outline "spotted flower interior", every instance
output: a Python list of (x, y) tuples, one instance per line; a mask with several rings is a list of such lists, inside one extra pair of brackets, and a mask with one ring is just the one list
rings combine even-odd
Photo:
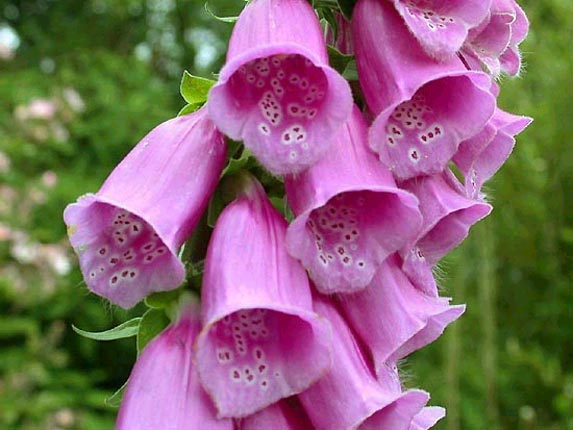
[(378, 266), (399, 242), (400, 231), (408, 226), (399, 223), (400, 202), (398, 197), (390, 193), (380, 193), (369, 191), (358, 191), (339, 194), (327, 202), (327, 204), (312, 211), (306, 223), (307, 246), (301, 260), (308, 270), (318, 289), (324, 293), (345, 292), (363, 288), (370, 282)]
[(328, 85), (324, 72), (305, 57), (295, 54), (259, 58), (242, 66), (229, 79), (229, 91), (235, 101), (251, 112), (245, 132), (252, 146), (251, 150), (272, 170), (282, 174), (285, 168), (281, 164), (307, 166), (314, 161), (318, 150), (313, 143), (313, 129), (310, 123), (320, 114), (325, 98)]
[(411, 99), (399, 104), (387, 115), (382, 114), (372, 132), (372, 145), (379, 153), (381, 159), (390, 169), (398, 180), (405, 180), (416, 176), (440, 173), (455, 154), (460, 143), (480, 130), (488, 120), (494, 107), (490, 96), (475, 86), (467, 76), (458, 76), (439, 79), (425, 85), (417, 91)]
[(125, 210), (106, 203), (95, 202), (86, 208), (77, 208), (81, 213), (79, 222), (75, 228), (80, 236), (75, 238), (76, 248), (80, 256), (80, 263), (88, 288), (105, 297), (113, 297), (120, 306), (129, 307), (151, 292), (176, 287), (181, 281), (179, 263), (151, 226), (141, 218)]
[(205, 382), (207, 390), (214, 394), (220, 413), (224, 416), (243, 416), (248, 415), (284, 397), (291, 395), (294, 390), (301, 390), (315, 378), (316, 362), (322, 352), (313, 346), (314, 340), (314, 331), (311, 324), (298, 316), (263, 308), (241, 310), (228, 315), (213, 325), (199, 343), (198, 362), (204, 373), (210, 375)]

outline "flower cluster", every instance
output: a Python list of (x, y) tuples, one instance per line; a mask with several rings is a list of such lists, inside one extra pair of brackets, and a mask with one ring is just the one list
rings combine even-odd
[[(203, 108), (159, 125), (144, 138), (114, 170), (97, 194), (85, 195), (65, 210), (64, 217), (88, 289), (127, 309), (151, 294), (189, 284), (179, 250), (198, 225), (206, 226), (202, 216), (222, 176), (233, 195), (216, 220), (201, 269), (201, 302), (181, 300), (175, 320), (142, 350), (127, 385), (117, 423), (118, 430), (195, 429), (283, 430), (430, 429), (446, 413), (442, 408), (426, 406), (429, 394), (401, 386), (397, 361), (436, 339), (466, 309), (439, 295), (433, 272), (435, 264), (466, 237), (472, 225), (492, 211), (481, 188), (509, 156), (518, 135), (531, 121), (497, 108), (498, 87), (494, 79), (500, 73), (516, 74), (521, 66), (518, 46), (527, 32), (527, 18), (514, 0), (462, 0), (449, 3), (436, 0), (358, 0), (349, 21), (337, 8), (327, 37), (344, 55), (355, 59), (359, 83), (352, 92), (347, 79), (330, 65), (325, 37), (315, 10), (304, 0), (250, 0), (237, 20), (229, 45), (227, 61)], [(226, 136), (244, 144), (243, 157), (252, 154), (273, 177), (262, 175), (260, 180), (246, 170), (226, 169)], [(284, 206), (266, 195), (270, 184), (285, 190)], [(231, 153), (229, 164), (239, 164)]]

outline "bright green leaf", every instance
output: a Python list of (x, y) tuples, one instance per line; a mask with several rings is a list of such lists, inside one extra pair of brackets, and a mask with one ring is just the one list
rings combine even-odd
[(154, 309), (149, 309), (143, 316), (139, 325), (139, 329), (137, 333), (137, 349), (139, 354), (147, 344), (150, 341), (166, 327), (169, 325), (170, 321), (164, 310)]
[(219, 21), (229, 23), (234, 23), (238, 20), (238, 16), (226, 17), (220, 17), (213, 13), (213, 12), (208, 5), (207, 1), (204, 6), (206, 11), (206, 12), (214, 18)]
[(192, 75), (189, 72), (185, 71), (182, 78), (180, 86), (180, 92), (185, 101), (191, 105), (202, 104), (207, 100), (208, 93), (210, 89), (216, 82), (212, 80)]
[(177, 115), (178, 117), (192, 113), (198, 110), (204, 103), (189, 103), (182, 108)]
[(101, 332), (90, 332), (82, 330), (73, 325), (71, 326), (75, 332), (84, 337), (100, 341), (107, 341), (126, 338), (134, 336), (138, 333), (138, 329), (141, 319), (140, 317), (136, 317), (109, 330)]
[(155, 293), (145, 298), (145, 303), (148, 307), (158, 309), (166, 309), (178, 299), (182, 291), (181, 289), (175, 289), (177, 290), (167, 291)]

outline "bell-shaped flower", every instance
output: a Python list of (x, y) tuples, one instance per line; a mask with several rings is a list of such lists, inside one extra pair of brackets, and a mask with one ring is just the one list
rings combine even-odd
[(312, 430), (313, 427), (307, 415), (299, 401), (296, 397), (291, 397), (280, 401), (271, 405), (260, 411), (243, 419), (237, 420), (238, 430)]
[[(472, 68), (478, 68), (480, 63), (484, 65), (492, 75), (496, 76), (500, 74), (502, 70), (513, 76), (519, 73), (521, 66), (521, 58), (518, 45), (525, 39), (528, 32), (529, 24), (527, 17), (519, 5), (513, 0), (493, 0), (488, 15), (480, 25), (470, 31), (461, 53)], [(472, 63), (477, 59), (478, 65)]]
[(445, 409), (441, 407), (424, 407), (414, 418), (411, 425), (410, 430), (428, 430), (431, 428), (440, 420), (445, 416)]
[(287, 245), (289, 253), (300, 260), (308, 271), (318, 290), (324, 293), (349, 292), (365, 288), (370, 282), (377, 268), (386, 257), (403, 246), (416, 236), (421, 222), (416, 199), (410, 194), (397, 187), (390, 173), (366, 146), (367, 127), (359, 110), (355, 108), (348, 122), (342, 127), (333, 143), (333, 150), (308, 170), (300, 174), (287, 177), (285, 183), (288, 201), (296, 217), (289, 227), (287, 233)]
[(460, 316), (465, 311), (465, 305), (449, 306), (449, 299), (430, 296), (425, 294), (415, 287), (401, 270), (401, 260), (396, 254), (387, 259), (377, 272), (371, 284), (362, 291), (340, 297), (340, 306), (352, 329), (371, 353), (377, 374), (384, 370), (386, 366), (394, 363), (437, 339), (443, 332), (446, 326)]
[(302, 171), (322, 157), (328, 149), (333, 134), (349, 116), (352, 105), (352, 97), (349, 85), (344, 78), (328, 65), (328, 59), (323, 34), (316, 13), (306, 0), (253, 0), (247, 4), (235, 25), (229, 44), (226, 64), (220, 72), (219, 82), (213, 87), (209, 95), (210, 114), (219, 129), (235, 140), (242, 140), (263, 165), (274, 174), (284, 174)]
[(259, 183), (248, 177), (242, 177), (243, 193), (220, 214), (209, 244), (202, 287), (203, 318), (204, 328), (197, 341), (196, 360), (199, 374), (206, 390), (214, 401), (221, 417), (243, 417), (259, 411), (282, 398), (294, 395), (306, 389), (329, 369), (331, 358), (331, 336), (329, 324), (312, 310), (312, 301), (308, 279), (302, 266), (285, 251), (286, 222), (271, 204)]
[(485, 125), (494, 112), (496, 98), (490, 93), (491, 79), (486, 73), (469, 71), (457, 57), (441, 64), (427, 57), (403, 23), (400, 17), (389, 2), (377, 0), (360, 0), (354, 10), (352, 27), (358, 72), (364, 95), (371, 111), (375, 116), (369, 135), (369, 146), (379, 154), (380, 159), (393, 173), (398, 180), (404, 180), (420, 175), (438, 174), (442, 171), (455, 153), (460, 143), (477, 134)]
[[(448, 170), (447, 174), (414, 178), (402, 184), (403, 188), (413, 193), (419, 199), (423, 222), (423, 226), (415, 241), (409, 246), (401, 251), (403, 259), (403, 270), (416, 286), (421, 286), (426, 290), (423, 286), (431, 274), (431, 268), (444, 256), (451, 250), (460, 244), (467, 236), (472, 225), (487, 216), (492, 210), (491, 206), (483, 201), (466, 197), (464, 188)], [(431, 294), (436, 292), (426, 291)]]
[(208, 118), (204, 108), (192, 114), (169, 120), (156, 127), (128, 154), (109, 176), (97, 194), (88, 194), (66, 208), (64, 217), (71, 243), (79, 257), (80, 266), (86, 283), (90, 290), (125, 308), (131, 307), (151, 292), (175, 289), (184, 280), (185, 270), (177, 255), (178, 249), (187, 238), (199, 220), (217, 183), (226, 158), (226, 148), (223, 137)]
[(486, 127), (477, 135), (467, 141), (461, 143), (456, 154), (454, 155), (453, 160), (465, 177), (466, 194), (472, 198), (478, 198), (483, 184), (494, 175), (509, 156), (515, 144), (514, 136), (522, 132), (531, 122), (531, 118), (511, 114), (498, 108)]
[(421, 45), (427, 54), (435, 59), (444, 60), (453, 57), (462, 46), (468, 35), (470, 29), (479, 25), (487, 16), (491, 0), (462, 0), (454, 1), (432, 0), (394, 0), (395, 7), (404, 20), (408, 28)]
[[(314, 304), (316, 312), (329, 320), (333, 329), (333, 362), (330, 371), (315, 384), (298, 396), (316, 430), (351, 430), (355, 429), (368, 430), (390, 429), (395, 430), (409, 430), (413, 418), (425, 405), (429, 397), (427, 393), (417, 390), (402, 392), (398, 384), (394, 386), (380, 383), (374, 375), (350, 329), (333, 305), (324, 298), (316, 296)], [(388, 368), (387, 372), (395, 372)]]
[(192, 358), (192, 349), (194, 341), (200, 329), (200, 318), (198, 305), (190, 302), (182, 306), (177, 320), (147, 344), (139, 356), (132, 371), (123, 397), (116, 424), (116, 430), (233, 430), (233, 421), (228, 419), (218, 420), (214, 406), (201, 386)]

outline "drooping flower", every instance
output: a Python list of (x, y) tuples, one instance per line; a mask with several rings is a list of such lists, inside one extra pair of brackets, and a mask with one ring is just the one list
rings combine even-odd
[(487, 16), (491, 0), (459, 0), (454, 2), (439, 0), (394, 0), (394, 5), (404, 20), (410, 31), (415, 37), (429, 56), (439, 60), (444, 60), (453, 57), (462, 46), (468, 35), (468, 31), (482, 22)]
[(199, 374), (206, 390), (214, 401), (221, 417), (245, 417), (266, 407), (282, 398), (294, 395), (306, 389), (326, 372), (330, 365), (331, 339), (330, 326), (312, 310), (312, 302), (309, 284), (305, 271), (299, 263), (287, 254), (285, 246), (286, 221), (272, 206), (260, 184), (253, 179), (243, 178), (243, 192), (220, 215), (209, 244), (202, 290), (203, 316), (204, 328), (197, 341), (196, 360)]
[(521, 56), (519, 52), (519, 45), (525, 38), (528, 32), (529, 24), (527, 17), (519, 5), (513, 0), (493, 0), (488, 15), (480, 25), (470, 31), (461, 53), (471, 67), (479, 70), (479, 63), (483, 64), (493, 76), (498, 76), (502, 70), (513, 76), (518, 74), (521, 68)]
[(193, 303), (187, 303), (183, 307), (177, 320), (151, 341), (143, 350), (138, 358), (130, 376), (118, 415), (116, 426), (116, 430), (233, 430), (233, 421), (228, 419), (217, 420), (215, 408), (202, 388), (195, 368), (192, 362), (192, 345), (200, 329), (200, 318), (198, 306)]
[(209, 95), (210, 114), (219, 129), (235, 140), (242, 140), (265, 167), (275, 174), (284, 174), (302, 171), (321, 158), (330, 146), (330, 138), (350, 114), (352, 98), (349, 86), (345, 79), (328, 65), (328, 58), (321, 28), (313, 8), (304, 0), (253, 0), (247, 5), (240, 15), (230, 40), (226, 64), (221, 71), (219, 81), (212, 89)]
[(362, 291), (340, 297), (340, 305), (353, 331), (362, 341), (372, 355), (376, 372), (385, 371), (385, 365), (391, 365), (416, 350), (421, 348), (437, 339), (442, 333), (447, 325), (459, 317), (465, 311), (465, 305), (449, 306), (449, 299), (430, 296), (423, 293), (412, 284), (400, 268), (401, 261), (397, 255), (393, 255), (385, 261), (368, 287)]
[(349, 120), (338, 132), (331, 151), (311, 168), (299, 175), (287, 177), (285, 183), (288, 201), (296, 217), (287, 230), (287, 245), (289, 253), (300, 260), (307, 269), (318, 290), (324, 293), (349, 292), (361, 289), (369, 284), (377, 268), (387, 256), (399, 249), (415, 237), (421, 221), (416, 199), (410, 194), (397, 188), (390, 172), (376, 160), (375, 156), (366, 146), (367, 127), (359, 110), (355, 108)]
[[(368, 430), (390, 429), (395, 430), (409, 430), (411, 421), (427, 402), (429, 397), (427, 393), (417, 390), (402, 392), (399, 384), (383, 384), (377, 381), (350, 330), (333, 305), (323, 298), (316, 296), (314, 304), (316, 312), (329, 320), (333, 329), (333, 363), (330, 371), (315, 384), (298, 396), (316, 430), (351, 430), (355, 429)], [(383, 375), (381, 379), (393, 379), (392, 376)], [(395, 372), (388, 368), (386, 372)]]
[(451, 250), (460, 244), (467, 236), (472, 225), (487, 216), (493, 208), (482, 200), (468, 198), (463, 187), (449, 170), (446, 174), (414, 178), (402, 184), (403, 188), (413, 193), (419, 199), (423, 222), (422, 228), (415, 241), (409, 246), (400, 252), (404, 260), (403, 269), (413, 283), (428, 294), (437, 295), (431, 272), (432, 267)]
[(71, 243), (79, 257), (80, 265), (85, 281), (90, 290), (125, 308), (131, 307), (151, 292), (168, 290), (178, 287), (184, 279), (185, 270), (177, 255), (178, 249), (187, 238), (198, 221), (216, 185), (225, 161), (226, 149), (223, 138), (206, 115), (206, 109), (165, 122), (149, 132), (112, 172), (96, 195), (88, 194), (66, 208), (64, 215)]
[(428, 430), (431, 428), (440, 420), (445, 416), (445, 409), (441, 407), (424, 407), (414, 418), (411, 425), (410, 430)]
[(486, 127), (477, 135), (467, 141), (461, 143), (456, 154), (454, 155), (453, 160), (465, 177), (466, 194), (472, 198), (478, 198), (483, 183), (492, 177), (506, 160), (512, 151), (515, 144), (514, 136), (522, 132), (531, 122), (531, 118), (511, 114), (498, 108)]
[(388, 2), (376, 0), (360, 0), (354, 10), (352, 26), (358, 73), (365, 98), (371, 111), (376, 117), (369, 134), (369, 144), (398, 180), (404, 180), (420, 175), (440, 174), (454, 154), (461, 142), (477, 134), (485, 125), (494, 112), (496, 98), (490, 93), (491, 79), (485, 73), (468, 71), (457, 57), (441, 64), (427, 57), (403, 23), (400, 17)]
[(296, 397), (281, 400), (256, 413), (238, 421), (238, 430), (313, 430), (313, 426), (310, 422), (308, 417)]

